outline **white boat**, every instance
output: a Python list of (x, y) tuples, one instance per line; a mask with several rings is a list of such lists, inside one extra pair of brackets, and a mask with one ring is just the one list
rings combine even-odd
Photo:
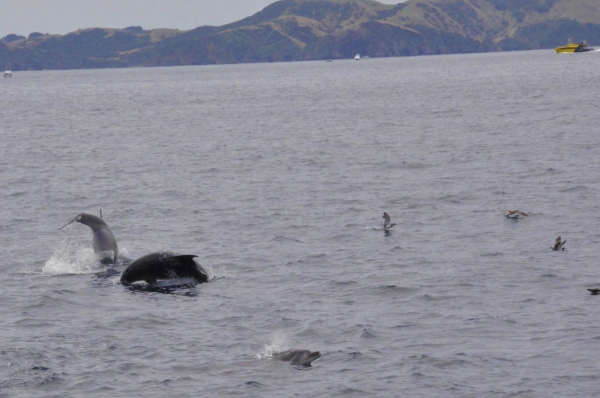
[(10, 66), (11, 65), (7, 65), (7, 67), (4, 73), (4, 76), (5, 78), (12, 77), (12, 72)]
[(360, 54), (356, 54), (354, 58), (354, 60), (358, 60), (356, 61), (360, 60), (361, 56), (360, 58)]

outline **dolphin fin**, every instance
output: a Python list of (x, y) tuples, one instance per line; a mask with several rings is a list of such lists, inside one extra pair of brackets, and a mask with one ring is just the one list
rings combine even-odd
[(185, 260), (192, 260), (193, 262), (193, 258), (199, 257), (196, 255), (177, 255), (176, 258), (179, 258)]
[(206, 273), (199, 264), (196, 263), (193, 259), (199, 256), (196, 255), (179, 255), (175, 257), (184, 261), (187, 267), (185, 268), (191, 275), (195, 279), (200, 283), (204, 283), (208, 281), (208, 277)]

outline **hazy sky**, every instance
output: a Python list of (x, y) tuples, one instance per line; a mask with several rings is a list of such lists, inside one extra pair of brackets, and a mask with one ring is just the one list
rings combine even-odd
[[(170, 28), (185, 30), (204, 25), (221, 25), (236, 21), (256, 13), (276, 0), (0, 0), (0, 37), (13, 33), (26, 36), (33, 32), (66, 34), (80, 28), (103, 27), (123, 28), (129, 26), (141, 26), (145, 29)], [(378, 0), (386, 4), (397, 4), (405, 0)]]

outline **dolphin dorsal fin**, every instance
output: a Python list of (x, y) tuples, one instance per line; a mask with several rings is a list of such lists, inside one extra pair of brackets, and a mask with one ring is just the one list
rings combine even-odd
[(193, 258), (199, 257), (196, 255), (177, 255), (174, 257), (186, 260), (192, 260), (193, 262)]

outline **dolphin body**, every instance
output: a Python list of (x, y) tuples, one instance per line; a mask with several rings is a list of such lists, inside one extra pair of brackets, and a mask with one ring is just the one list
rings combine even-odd
[(308, 350), (289, 350), (273, 355), (273, 359), (278, 360), (289, 362), (293, 365), (311, 366), (312, 362), (321, 357), (321, 353), (318, 351), (312, 352)]
[(108, 225), (104, 222), (102, 218), (90, 214), (82, 213), (75, 217), (68, 223), (59, 229), (61, 230), (72, 223), (77, 222), (88, 226), (92, 229), (93, 235), (93, 248), (95, 253), (102, 257), (102, 262), (116, 263), (118, 249), (116, 241)]
[(138, 281), (144, 281), (150, 284), (155, 284), (158, 280), (188, 278), (193, 278), (198, 283), (203, 283), (208, 281), (207, 273), (202, 267), (193, 260), (197, 255), (182, 255), (170, 252), (156, 252), (141, 257), (133, 261), (123, 272), (119, 281), (126, 286)]

